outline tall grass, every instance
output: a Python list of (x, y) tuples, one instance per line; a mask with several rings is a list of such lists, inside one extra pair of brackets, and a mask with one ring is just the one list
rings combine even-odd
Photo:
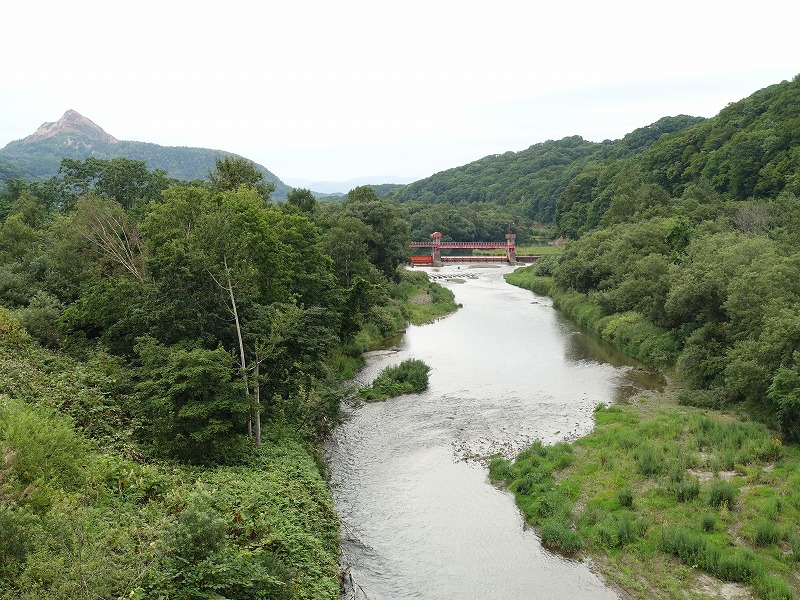
[[(795, 447), (778, 445), (765, 428), (689, 408), (638, 402), (629, 407), (599, 405), (595, 410), (595, 430), (572, 446), (546, 446), (536, 441), (512, 462), (494, 458), (489, 466), (492, 481), (503, 480), (513, 493), (526, 521), (539, 527), (544, 546), (566, 552), (571, 538), (580, 539), (582, 548), (616, 557), (624, 553), (626, 563), (655, 589), (682, 589), (685, 575), (671, 557), (676, 557), (682, 565), (698, 569), (724, 580), (746, 584), (761, 598), (792, 598), (800, 552), (800, 497), (800, 453)], [(715, 467), (727, 461), (733, 450), (734, 473), (702, 483)], [(629, 584), (628, 575), (614, 571), (608, 575)]]

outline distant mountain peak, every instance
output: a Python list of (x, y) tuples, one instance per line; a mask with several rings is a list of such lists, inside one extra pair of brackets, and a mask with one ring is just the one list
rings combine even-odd
[[(72, 134), (78, 134), (93, 141), (116, 144), (119, 140), (106, 132), (99, 126), (89, 119), (83, 116), (76, 111), (69, 109), (64, 114), (57, 122), (45, 122), (32, 134), (22, 140), (23, 143), (28, 144), (49, 138), (61, 133)], [(66, 143), (71, 146), (69, 138)]]

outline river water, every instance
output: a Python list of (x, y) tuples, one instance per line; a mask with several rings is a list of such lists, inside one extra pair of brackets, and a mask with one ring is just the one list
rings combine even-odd
[(355, 585), (346, 597), (371, 600), (600, 599), (618, 597), (583, 563), (543, 550), (534, 531), (526, 527), (510, 493), (489, 484), (485, 458), (499, 452), (510, 458), (536, 438), (548, 443), (578, 438), (591, 430), (593, 408), (599, 403), (623, 402), (640, 389), (657, 383), (627, 358), (597, 340), (579, 332), (553, 309), (549, 300), (505, 283), (502, 277), (511, 267), (475, 268), (465, 265), (426, 269), (434, 278), (460, 276), (463, 283), (441, 278), (440, 283), (452, 290), (464, 308), (434, 324), (409, 328), (396, 347), (371, 354), (358, 380), (367, 385), (383, 368), (409, 358), (423, 359), (431, 368), (428, 391), (349, 409), (344, 423), (332, 435), (327, 448), (335, 506), (342, 520), (343, 564)]

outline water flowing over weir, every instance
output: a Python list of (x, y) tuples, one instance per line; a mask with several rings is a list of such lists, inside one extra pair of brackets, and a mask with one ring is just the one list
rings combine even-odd
[[(512, 268), (471, 268), (451, 266), (428, 270), (453, 291), (464, 308), (435, 324), (410, 328), (395, 349), (372, 353), (358, 380), (368, 384), (385, 366), (397, 364), (407, 358), (420, 358), (431, 366), (429, 391), (348, 410), (345, 422), (332, 434), (327, 450), (334, 501), (343, 522), (343, 565), (356, 585), (348, 597), (375, 600), (558, 599), (598, 599), (618, 597), (584, 564), (543, 550), (534, 532), (526, 527), (510, 493), (493, 487), (488, 481), (484, 458), (499, 452), (510, 458), (536, 438), (548, 443), (582, 436), (590, 430), (595, 405), (623, 400), (639, 389), (656, 384), (629, 360), (593, 338), (575, 331), (575, 327), (556, 313), (549, 300), (507, 284), (501, 276)], [(447, 280), (447, 276), (468, 275), (462, 284)]]

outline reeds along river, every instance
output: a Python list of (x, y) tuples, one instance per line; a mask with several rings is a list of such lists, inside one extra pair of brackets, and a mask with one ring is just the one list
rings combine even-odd
[(636, 388), (655, 384), (632, 361), (582, 333), (555, 312), (548, 300), (507, 284), (501, 276), (510, 268), (472, 268), (462, 265), (429, 270), (439, 275), (470, 273), (462, 284), (442, 279), (463, 306), (457, 313), (428, 326), (411, 327), (395, 349), (372, 353), (360, 378), (366, 384), (386, 366), (419, 357), (431, 366), (429, 391), (354, 408), (329, 441), (328, 454), (335, 505), (343, 522), (343, 565), (356, 585), (347, 596), (375, 600), (426, 599), (592, 599), (617, 597), (584, 563), (567, 559), (542, 549), (534, 532), (526, 528), (510, 494), (489, 484), (484, 459), (499, 451), (510, 458), (535, 438), (550, 443), (583, 435), (591, 429), (594, 406), (626, 399)]

